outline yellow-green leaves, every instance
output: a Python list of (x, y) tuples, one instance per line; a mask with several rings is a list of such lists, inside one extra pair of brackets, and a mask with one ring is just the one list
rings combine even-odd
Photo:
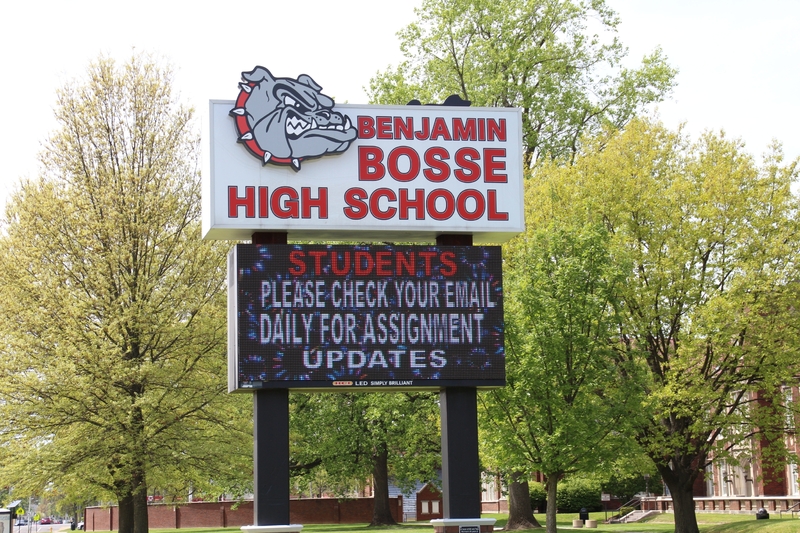
[(0, 249), (0, 374), (0, 451), (5, 483), (24, 483), (31, 490), (62, 482), (71, 491), (80, 486), (84, 496), (141, 497), (149, 482), (166, 488), (192, 481), (197, 489), (213, 478), (224, 483), (242, 441), (249, 439), (246, 417), (236, 429), (238, 401), (225, 399), (225, 246), (200, 240), (200, 191), (197, 163), (198, 136), (191, 122), (191, 113), (172, 95), (171, 70), (140, 54), (122, 66), (102, 57), (90, 66), (85, 79), (68, 84), (57, 95), (56, 111), (59, 127), (44, 144), (42, 177), (24, 184), (10, 202)]
[(405, 61), (378, 74), (371, 80), (369, 91), (371, 101), (383, 104), (405, 104), (414, 98), (426, 103), (440, 103), (451, 94), (457, 94), (477, 106), (520, 107), (523, 112), (523, 129), (527, 164), (552, 159), (562, 162), (572, 160), (580, 149), (583, 136), (597, 134), (605, 127), (621, 128), (649, 103), (661, 101), (671, 91), (676, 73), (659, 49), (644, 58), (640, 67), (629, 69), (621, 68), (620, 64), (627, 52), (614, 35), (618, 18), (603, 0), (589, 2), (569, 0), (425, 0), (417, 11), (417, 20), (399, 33)]

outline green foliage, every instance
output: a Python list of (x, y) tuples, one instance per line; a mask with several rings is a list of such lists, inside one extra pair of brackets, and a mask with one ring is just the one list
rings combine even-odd
[(614, 474), (608, 479), (602, 482), (602, 488), (603, 492), (613, 495), (624, 501), (628, 501), (633, 498), (635, 494), (642, 493), (646, 491), (655, 495), (662, 495), (662, 485), (659, 478), (655, 474), (655, 469), (652, 469), (651, 479), (648, 483), (642, 474)]
[(481, 395), (481, 406), (486, 429), (483, 436), (494, 462), (511, 471), (537, 471), (557, 475), (592, 468), (604, 455), (603, 443), (610, 437), (615, 437), (635, 395), (619, 388), (619, 369), (607, 342), (613, 331), (616, 295), (622, 271), (606, 251), (607, 236), (601, 227), (562, 227), (551, 225), (540, 228), (531, 225), (527, 233), (507, 246), (505, 255), (507, 297), (505, 303), (507, 327), (507, 387)]
[(557, 501), (558, 512), (578, 512), (584, 508), (590, 511), (597, 511), (602, 510), (602, 505), (600, 497), (601, 493), (601, 486), (596, 480), (584, 477), (574, 477), (559, 483)]
[(532, 509), (538, 509), (541, 513), (546, 509), (547, 495), (544, 485), (538, 482), (529, 482), (529, 489)]
[(225, 272), (226, 245), (201, 241), (199, 177), (197, 171), (198, 137), (192, 125), (192, 111), (181, 105), (171, 92), (172, 72), (145, 56), (134, 55), (124, 66), (102, 58), (90, 66), (85, 80), (69, 83), (58, 93), (55, 113), (60, 128), (44, 143), (42, 177), (22, 184), (8, 204), (0, 255), (0, 477), (22, 492), (39, 492), (52, 485), (76, 502), (86, 499), (120, 500), (120, 531), (147, 531), (146, 517), (132, 525), (132, 506), (143, 508), (149, 486), (223, 491), (243, 474), (251, 477), (249, 406), (245, 397), (229, 398), (226, 393)]
[(291, 463), (297, 466), (292, 470), (293, 480), (297, 487), (313, 486), (319, 491), (326, 490), (342, 496), (350, 494), (361, 487), (365, 479), (373, 478), (377, 510), (378, 498), (385, 498), (388, 504), (388, 484), (389, 478), (403, 490), (411, 490), (416, 482), (438, 482), (437, 473), (441, 459), (438, 402), (438, 394), (425, 392), (403, 393), (382, 393), (292, 394), (291, 399)]
[(636, 509), (633, 507), (626, 506), (622, 506), (617, 510), (616, 514), (619, 518), (626, 515), (634, 511)]
[[(566, 474), (604, 469), (634, 444), (625, 434), (625, 429), (640, 400), (639, 391), (623, 376), (636, 370), (618, 359), (609, 341), (616, 336), (617, 312), (621, 304), (619, 296), (626, 271), (625, 262), (616, 260), (609, 246), (611, 237), (602, 225), (531, 217), (526, 232), (506, 245), (504, 253), (504, 277), (506, 325), (506, 359), (507, 387), (480, 395), (483, 448), (486, 462), (506, 472), (542, 472), (554, 492), (548, 491), (548, 504), (556, 497), (556, 482)], [(532, 181), (528, 184), (526, 204), (531, 210), (547, 199)], [(548, 505), (547, 530), (555, 531), (555, 505)]]
[(657, 123), (635, 119), (618, 135), (609, 135), (588, 142), (585, 152), (569, 167), (546, 165), (536, 170), (532, 179), (545, 191), (537, 218), (555, 217), (603, 224), (610, 236), (609, 254), (630, 266), (620, 294), (618, 334), (610, 340), (620, 362), (635, 372), (620, 375), (645, 394), (632, 420), (638, 440), (671, 491), (676, 511), (678, 533), (697, 533), (690, 487), (712, 455), (722, 459), (748, 444), (752, 430), (774, 438), (784, 423), (784, 410), (760, 409), (754, 400), (758, 394), (770, 394), (797, 374), (798, 318), (796, 313), (798, 252), (797, 201), (790, 188), (797, 177), (797, 162), (785, 164), (779, 146), (773, 146), (759, 165), (744, 151), (741, 143), (710, 132), (694, 143)]
[(416, 10), (417, 20), (399, 33), (405, 61), (376, 75), (370, 82), (369, 92), (372, 103), (405, 104), (414, 98), (426, 103), (440, 103), (451, 94), (457, 94), (477, 106), (520, 107), (523, 112), (523, 131), (528, 162), (544, 158), (571, 160), (579, 149), (581, 136), (598, 132), (605, 126), (622, 127), (648, 103), (660, 101), (671, 91), (676, 73), (667, 63), (660, 49), (644, 58), (638, 69), (621, 67), (627, 52), (614, 35), (619, 19), (603, 0), (455, 0), (424, 0)]

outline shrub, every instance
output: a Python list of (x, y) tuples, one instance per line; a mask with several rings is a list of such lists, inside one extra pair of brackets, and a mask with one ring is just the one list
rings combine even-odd
[(656, 495), (661, 495), (662, 491), (662, 487), (657, 474), (652, 474), (649, 484), (641, 474), (614, 474), (607, 480), (602, 483), (602, 491), (616, 496), (623, 501), (627, 501), (633, 498), (635, 494), (648, 490)]
[(583, 478), (570, 478), (558, 484), (557, 501), (557, 507), (559, 512), (579, 512), (583, 507), (589, 511), (598, 511), (602, 510), (601, 496), (601, 488), (599, 483), (595, 480)]
[(538, 512), (542, 513), (546, 512), (546, 491), (544, 485), (538, 482), (529, 482), (529, 490), (532, 510), (538, 510)]
[(636, 509), (633, 507), (627, 507), (623, 506), (618, 509), (617, 514), (618, 517), (622, 517), (634, 511)]

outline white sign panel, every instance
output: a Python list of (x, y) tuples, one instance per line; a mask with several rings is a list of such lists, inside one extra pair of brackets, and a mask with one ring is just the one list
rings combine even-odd
[(476, 244), (503, 242), (524, 230), (523, 199), (522, 129), (520, 109), (429, 106), (335, 105), (307, 75), (297, 79), (273, 78), (266, 69), (259, 67), (245, 75), (237, 101), (210, 101), (209, 134), (206, 138), (203, 201), (203, 230), (204, 238), (246, 240), (255, 232), (287, 231), (291, 239), (430, 242), (443, 233), (469, 233)]

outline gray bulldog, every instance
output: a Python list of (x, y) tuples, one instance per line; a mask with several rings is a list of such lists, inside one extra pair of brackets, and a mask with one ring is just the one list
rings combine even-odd
[(244, 82), (240, 84), (241, 92), (230, 114), (235, 118), (240, 141), (265, 164), (269, 162), (276, 164), (290, 165), (297, 171), (302, 160), (344, 152), (358, 135), (348, 117), (334, 110), (334, 100), (321, 93), (321, 87), (308, 75), (300, 75), (296, 80), (288, 78), (275, 78), (265, 67), (257, 66), (253, 71), (241, 73)]

